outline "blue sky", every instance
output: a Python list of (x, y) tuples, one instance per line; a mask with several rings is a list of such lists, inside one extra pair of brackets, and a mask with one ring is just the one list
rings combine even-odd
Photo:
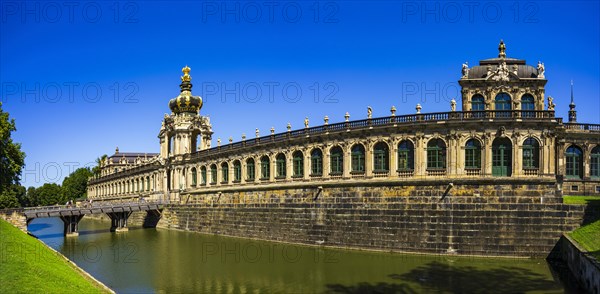
[(554, 96), (558, 115), (567, 117), (570, 79), (574, 80), (579, 122), (600, 123), (600, 7), (598, 1), (488, 2), (396, 1), (161, 1), (132, 2), (98, 1), (75, 2), (69, 1), (36, 2), (0, 1), (0, 92), (4, 109), (16, 120), (17, 130), (13, 136), (27, 154), (22, 185), (39, 186), (47, 182), (59, 182), (75, 168), (90, 164), (100, 155), (113, 153), (116, 146), (123, 152), (159, 152), (158, 135), (163, 115), (169, 112), (168, 100), (178, 95), (182, 66), (190, 65), (194, 93), (205, 98), (201, 114), (210, 116), (214, 131), (213, 146), (219, 136), (225, 143), (231, 135), (238, 142), (243, 133), (252, 138), (256, 127), (265, 135), (272, 126), (280, 133), (289, 121), (294, 129), (302, 127), (305, 115), (309, 117), (310, 125), (322, 124), (325, 114), (334, 122), (342, 121), (345, 112), (349, 112), (352, 119), (366, 118), (366, 106), (371, 106), (375, 117), (388, 115), (393, 104), (400, 114), (414, 113), (415, 104), (421, 103), (424, 112), (449, 111), (449, 99), (461, 97), (457, 83), (465, 60), (472, 66), (482, 59), (496, 57), (499, 39), (505, 40), (508, 56), (527, 60), (528, 64), (546, 63), (546, 95)]

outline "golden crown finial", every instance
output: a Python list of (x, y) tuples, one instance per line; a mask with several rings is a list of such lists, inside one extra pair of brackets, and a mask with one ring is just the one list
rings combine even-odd
[(501, 38), (500, 43), (498, 49), (499, 49), (499, 53), (498, 57), (501, 58), (505, 58), (506, 56), (506, 46), (502, 39)]
[(182, 81), (191, 81), (191, 75), (190, 77), (189, 72), (191, 71), (191, 67), (190, 69), (187, 65), (183, 68), (182, 67), (182, 71), (184, 74), (181, 78)]

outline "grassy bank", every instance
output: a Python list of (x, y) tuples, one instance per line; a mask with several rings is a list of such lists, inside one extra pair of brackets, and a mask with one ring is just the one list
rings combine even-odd
[[(568, 234), (577, 242), (577, 243), (593, 255), (596, 259), (600, 260), (600, 220), (596, 220), (596, 221), (583, 226)], [(563, 203), (568, 204), (589, 205), (600, 206), (600, 196), (591, 196), (569, 195), (565, 195), (563, 198)]]
[(40, 241), (26, 234), (5, 221), (0, 219), (0, 292), (5, 293), (108, 293), (102, 287), (79, 272), (77, 268), (62, 257), (48, 248)]
[(568, 204), (589, 204), (589, 202), (596, 201), (600, 202), (600, 196), (584, 196), (570, 195), (566, 195), (564, 196), (563, 197), (563, 203)]
[(576, 241), (585, 249), (589, 252), (598, 260), (600, 260), (600, 220), (596, 221), (581, 227), (569, 234)]

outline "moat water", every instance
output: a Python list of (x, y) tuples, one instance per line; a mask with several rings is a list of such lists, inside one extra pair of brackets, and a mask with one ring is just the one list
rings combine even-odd
[(125, 233), (109, 233), (110, 222), (83, 218), (80, 224), (78, 237), (66, 238), (62, 235), (62, 223), (57, 217), (32, 220), (28, 229), (41, 240), (66, 256), (86, 271), (118, 293), (370, 293), (526, 293), (560, 293), (569, 292), (555, 276), (545, 259), (481, 258), (450, 256), (417, 255), (330, 249), (216, 236), (162, 229), (131, 228)]

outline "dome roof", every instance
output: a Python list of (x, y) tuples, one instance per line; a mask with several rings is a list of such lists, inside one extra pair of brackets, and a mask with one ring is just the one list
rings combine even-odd
[(187, 66), (182, 69), (182, 71), (184, 74), (181, 78), (182, 82), (180, 85), (181, 91), (179, 95), (169, 101), (169, 107), (173, 113), (177, 114), (184, 113), (188, 113), (197, 114), (201, 108), (203, 104), (201, 96), (193, 96), (191, 92), (192, 86), (191, 81), (191, 77), (188, 73), (192, 70)]
[[(505, 51), (506, 47), (503, 41), (501, 41), (498, 48), (499, 50), (499, 55), (495, 58), (480, 60), (479, 65), (468, 69), (468, 74), (462, 78), (471, 79), (485, 79), (490, 77), (490, 73), (496, 73), (502, 66), (512, 74), (516, 73), (516, 76), (520, 79), (543, 79), (544, 75), (539, 75), (538, 69), (531, 65), (527, 65), (525, 60), (507, 57)], [(465, 70), (465, 65), (463, 65), (463, 70)]]
[[(493, 72), (499, 67), (500, 63), (493, 64), (495, 65), (490, 64), (483, 66), (480, 61), (480, 66), (475, 66), (471, 68), (468, 73), (468, 79), (485, 79), (488, 75), (488, 66), (490, 67), (492, 72)], [(512, 68), (514, 64), (517, 66), (517, 76), (520, 78), (538, 78), (538, 73), (537, 69), (532, 66), (524, 64), (516, 64), (507, 62), (506, 63), (509, 68)]]

